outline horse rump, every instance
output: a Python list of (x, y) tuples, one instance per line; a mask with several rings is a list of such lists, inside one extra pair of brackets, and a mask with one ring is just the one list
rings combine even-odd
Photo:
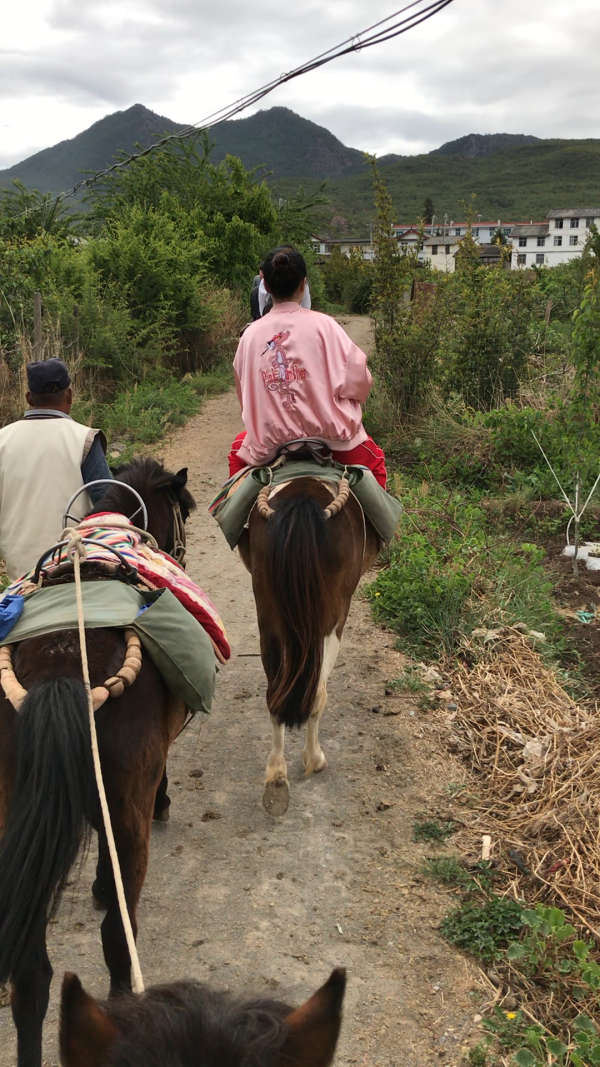
[(0, 843), (0, 982), (14, 974), (33, 934), (44, 928), (57, 903), (67, 877), (87, 830), (86, 817), (95, 801), (86, 693), (82, 683), (72, 678), (59, 678), (32, 685), (21, 707), (17, 721), (15, 777), (4, 834)]

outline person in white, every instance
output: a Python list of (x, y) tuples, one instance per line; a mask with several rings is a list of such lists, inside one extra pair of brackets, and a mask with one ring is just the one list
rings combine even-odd
[[(0, 430), (0, 557), (4, 559), (9, 579), (13, 581), (35, 566), (40, 556), (60, 539), (64, 510), (72, 494), (86, 482), (112, 477), (105, 455), (106, 440), (102, 431), (75, 422), (70, 416), (72, 401), (71, 383), (67, 367), (60, 359), (49, 359), (27, 365), (28, 390), (27, 395), (28, 410), (23, 417)], [(83, 517), (102, 496), (106, 487), (98, 486), (80, 496), (73, 509), (76, 517)]]
[[(261, 272), (260, 282), (258, 289), (258, 302), (261, 317), (265, 312), (265, 306), (270, 296), (265, 286), (264, 279)], [(311, 298), (308, 284), (308, 280), (306, 280), (303, 294), (300, 302), (300, 306), (311, 310)]]

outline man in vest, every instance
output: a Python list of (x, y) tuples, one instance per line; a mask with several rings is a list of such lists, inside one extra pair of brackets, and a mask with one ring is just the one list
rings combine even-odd
[[(28, 391), (26, 395), (29, 407), (23, 418), (0, 430), (0, 557), (5, 560), (9, 578), (12, 582), (34, 566), (43, 552), (60, 539), (64, 510), (72, 494), (85, 483), (102, 478), (112, 478), (106, 459), (106, 439), (101, 431), (75, 422), (70, 416), (72, 401), (71, 383), (67, 367), (60, 359), (53, 359), (27, 364)], [(78, 498), (72, 510), (77, 517), (83, 517), (102, 496), (106, 487), (98, 486)]]

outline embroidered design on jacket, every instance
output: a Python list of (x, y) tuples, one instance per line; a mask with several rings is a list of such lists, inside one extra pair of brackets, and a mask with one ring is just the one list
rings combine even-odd
[(308, 375), (306, 369), (300, 366), (296, 360), (289, 359), (284, 344), (290, 333), (289, 329), (280, 332), (267, 342), (261, 356), (270, 355), (274, 356), (270, 361), (270, 370), (260, 370), (261, 375), (265, 389), (271, 392), (278, 392), (282, 398), (282, 407), (289, 409), (293, 408), (298, 401), (294, 391), (291, 387), (291, 383), (304, 381)]

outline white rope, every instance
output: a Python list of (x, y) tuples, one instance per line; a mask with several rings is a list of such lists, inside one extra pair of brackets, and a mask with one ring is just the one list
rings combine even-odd
[(98, 746), (93, 700), (89, 674), (80, 572), (80, 558), (85, 552), (78, 535), (72, 536), (71, 530), (71, 545), (68, 552), (73, 562), (75, 579), (77, 610), (83, 681), (87, 699), (93, 761), (104, 826), (112, 867), (120, 913), (131, 962), (133, 991), (139, 993), (144, 991), (144, 983), (126, 900), (119, 861), (114, 838), (103, 778)]

